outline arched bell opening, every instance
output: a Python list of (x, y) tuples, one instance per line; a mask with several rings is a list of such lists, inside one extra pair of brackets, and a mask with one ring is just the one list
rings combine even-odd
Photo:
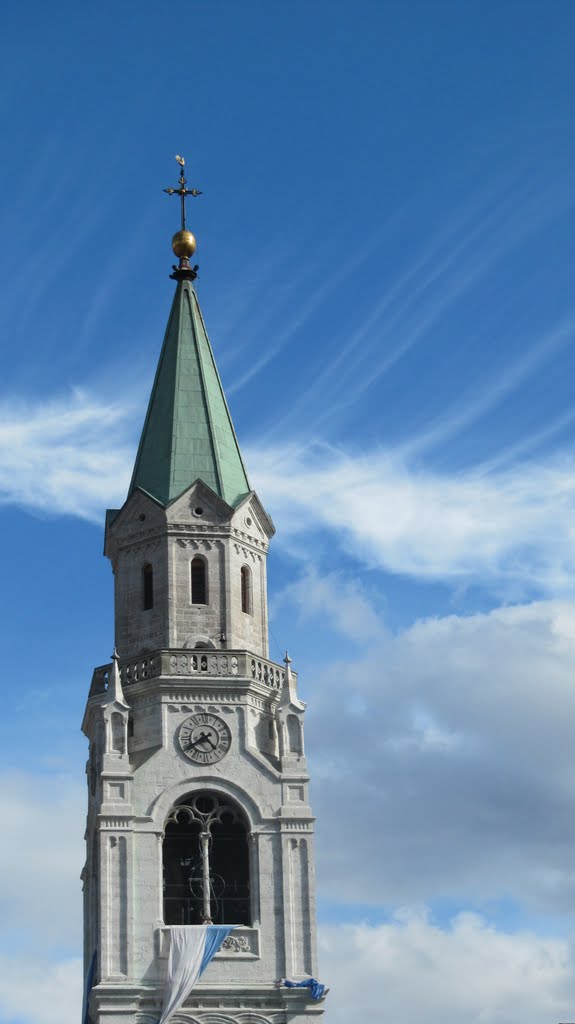
[(240, 807), (228, 798), (208, 791), (183, 797), (172, 809), (167, 819), (163, 846), (164, 921), (166, 925), (191, 925), (205, 923), (251, 925), (250, 876), (250, 864), (247, 821)]

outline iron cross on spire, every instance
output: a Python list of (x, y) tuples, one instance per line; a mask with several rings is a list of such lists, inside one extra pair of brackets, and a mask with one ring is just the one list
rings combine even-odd
[(175, 158), (180, 166), (179, 189), (167, 188), (162, 191), (170, 195), (179, 195), (181, 200), (181, 230), (186, 230), (186, 212), (185, 203), (187, 195), (195, 197), (201, 195), (201, 191), (194, 188), (190, 190), (186, 188), (187, 181), (184, 175), (185, 159), (177, 154)]

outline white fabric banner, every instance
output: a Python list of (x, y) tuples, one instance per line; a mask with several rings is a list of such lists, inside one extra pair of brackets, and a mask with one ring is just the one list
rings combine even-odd
[(224, 940), (235, 926), (227, 925), (200, 925), (198, 926), (171, 926), (170, 931), (170, 949), (163, 1012), (158, 1024), (166, 1024), (170, 1017), (179, 1009), (218, 950)]
[(199, 978), (201, 971), (205, 948), (208, 925), (197, 926), (172, 926), (169, 932), (171, 936), (168, 969), (163, 1011), (159, 1024), (165, 1024), (168, 1020), (181, 1006)]

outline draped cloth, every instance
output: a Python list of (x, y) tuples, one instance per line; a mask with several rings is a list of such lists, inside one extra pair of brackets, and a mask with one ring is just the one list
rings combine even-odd
[(286, 979), (281, 979), (281, 984), (286, 987), (293, 988), (309, 988), (311, 996), (315, 1000), (319, 1000), (323, 995), (325, 991), (325, 986), (314, 978), (310, 978), (296, 982)]
[(197, 926), (171, 926), (170, 931), (170, 947), (167, 978), (162, 1015), (159, 1024), (165, 1024), (182, 1005), (187, 997), (231, 930), (231, 926), (201, 925)]

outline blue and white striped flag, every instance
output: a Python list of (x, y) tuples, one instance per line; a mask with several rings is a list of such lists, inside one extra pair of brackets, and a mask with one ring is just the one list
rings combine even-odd
[(171, 926), (170, 931), (170, 949), (163, 1011), (159, 1024), (165, 1024), (182, 1005), (187, 997), (231, 930), (233, 926), (201, 925), (199, 926)]

